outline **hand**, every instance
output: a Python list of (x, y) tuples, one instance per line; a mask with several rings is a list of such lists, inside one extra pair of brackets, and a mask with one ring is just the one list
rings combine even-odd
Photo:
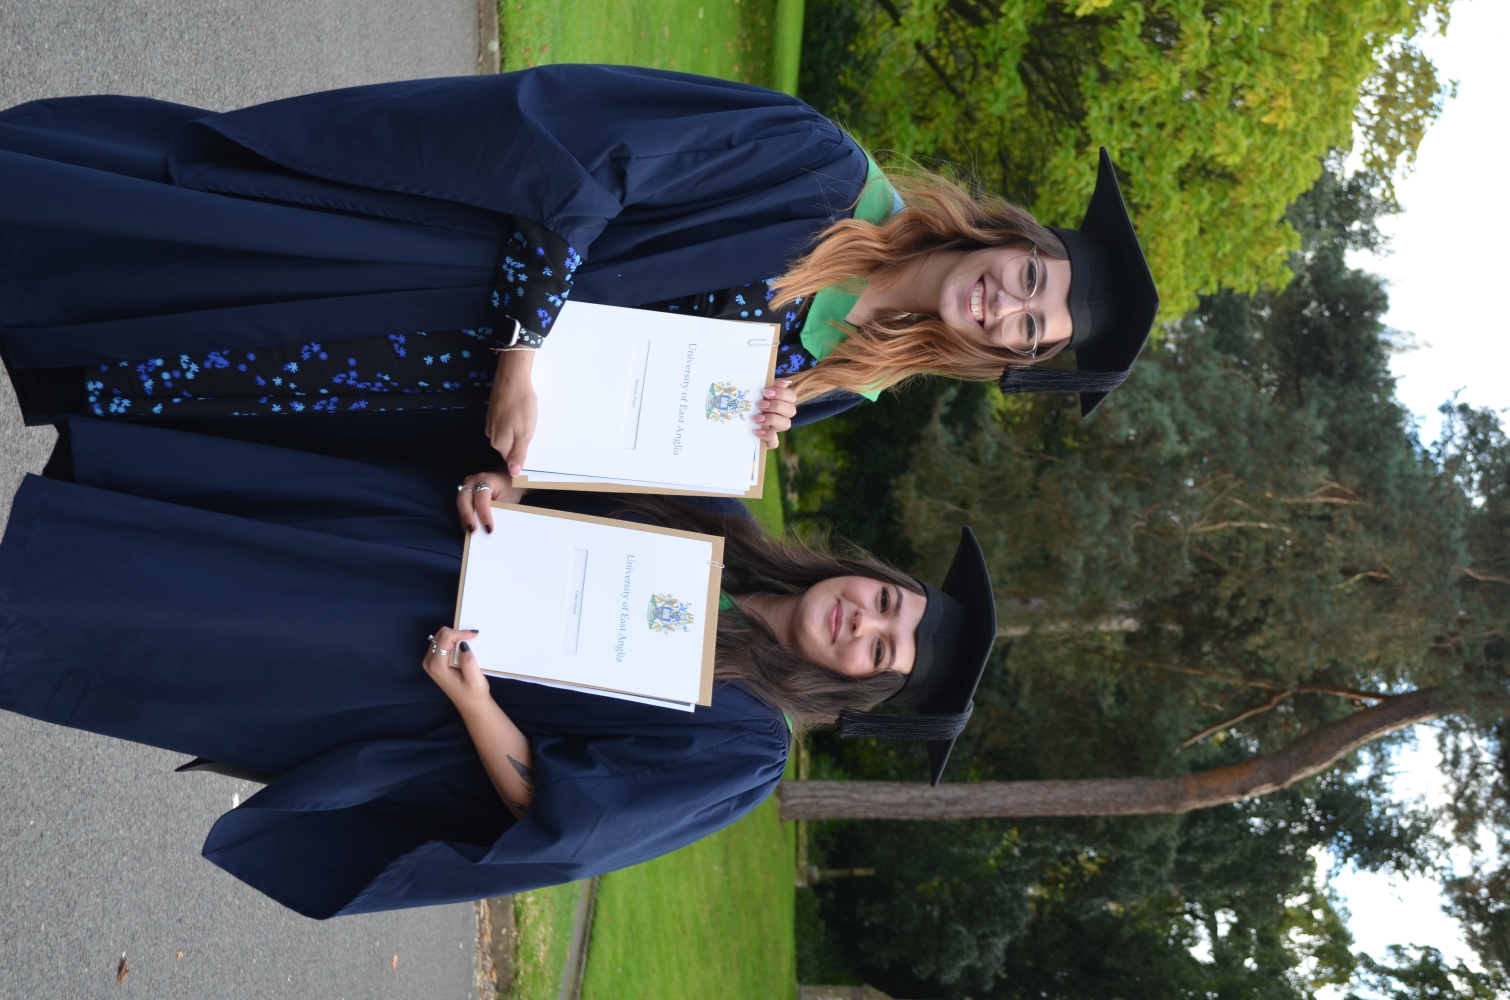
[(492, 445), (503, 457), (507, 471), (512, 475), (520, 475), (537, 421), (537, 398), (533, 389), (530, 375), (535, 351), (519, 350), (500, 353), (489, 405), (486, 432)]
[(485, 703), (493, 705), (487, 678), (481, 671), (475, 654), (467, 648), (464, 640), (475, 637), (477, 630), (460, 630), (444, 627), (436, 630), (431, 644), (442, 652), (426, 652), (422, 662), (423, 668), (461, 712)]
[(795, 416), (797, 406), (796, 393), (790, 380), (778, 379), (774, 388), (763, 389), (763, 397), (758, 404), (759, 412), (752, 419), (757, 425), (754, 432), (771, 448), (779, 447), (778, 433), (791, 428), (791, 418)]
[(512, 486), (512, 477), (506, 473), (479, 473), (466, 477), (457, 493), (456, 500), (460, 521), (469, 533), (473, 533), (480, 524), (488, 534), (493, 530), (491, 502), (518, 503), (527, 490)]

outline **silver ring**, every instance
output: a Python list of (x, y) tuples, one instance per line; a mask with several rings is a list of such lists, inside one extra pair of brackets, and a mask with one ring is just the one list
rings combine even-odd
[(482, 482), (472, 488), (472, 492), (474, 493), (486, 490), (491, 492), (492, 490), (491, 486), (486, 482)]
[(450, 652), (449, 650), (442, 650), (434, 643), (435, 637), (434, 634), (427, 636), (427, 640), (431, 642), (429, 653), (445, 656), (449, 656)]
[(466, 491), (467, 487), (463, 484), (456, 487), (457, 492), (460, 493)]

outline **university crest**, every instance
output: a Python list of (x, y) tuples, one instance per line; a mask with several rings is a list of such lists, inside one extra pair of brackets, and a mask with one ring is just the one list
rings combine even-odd
[(669, 634), (679, 631), (687, 632), (695, 620), (690, 607), (668, 594), (653, 594), (650, 599), (647, 611), (647, 623), (651, 630)]
[(709, 385), (705, 403), (705, 414), (708, 421), (727, 422), (735, 419), (744, 420), (744, 414), (751, 410), (752, 404), (747, 392), (737, 388), (733, 383), (715, 382)]

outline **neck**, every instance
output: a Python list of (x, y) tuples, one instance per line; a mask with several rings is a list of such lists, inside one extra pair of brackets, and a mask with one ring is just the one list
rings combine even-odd
[(753, 593), (735, 598), (745, 612), (760, 619), (775, 635), (782, 645), (795, 647), (795, 622), (801, 594), (783, 595), (765, 593)]
[(855, 306), (845, 319), (855, 326), (880, 316), (900, 313), (937, 315), (943, 282), (959, 258), (965, 255), (966, 251), (937, 251), (914, 258), (894, 277), (884, 283), (873, 281), (866, 285)]

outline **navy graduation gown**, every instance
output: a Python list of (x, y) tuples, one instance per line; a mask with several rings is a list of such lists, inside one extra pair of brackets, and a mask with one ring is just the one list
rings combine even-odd
[(715, 79), (621, 66), (556, 65), (508, 74), (385, 84), (312, 94), (221, 114), (142, 98), (91, 97), (36, 101), (0, 113), (0, 342), (12, 369), (52, 368), (161, 355), (488, 325), (490, 293), (509, 215), (539, 220), (585, 257), (572, 294), (587, 301), (632, 306), (771, 277), (803, 252), (820, 229), (849, 213), (867, 177), (866, 156), (840, 129), (794, 97)]
[(206, 858), (289, 907), (314, 918), (482, 898), (588, 877), (673, 851), (739, 818), (772, 793), (786, 763), (787, 732), (781, 715), (737, 684), (717, 685), (712, 707), (684, 713), (493, 678), (493, 696), (532, 742), (539, 792), (525, 818), (515, 823), (492, 787), (456, 712), (419, 666), (426, 633), (451, 620), (461, 550), (452, 481), (393, 468), (144, 426), (72, 418), (68, 428), (73, 482), (28, 476), (16, 499), (0, 553), (0, 706), (35, 718), (284, 775), (216, 822), (204, 846)]

